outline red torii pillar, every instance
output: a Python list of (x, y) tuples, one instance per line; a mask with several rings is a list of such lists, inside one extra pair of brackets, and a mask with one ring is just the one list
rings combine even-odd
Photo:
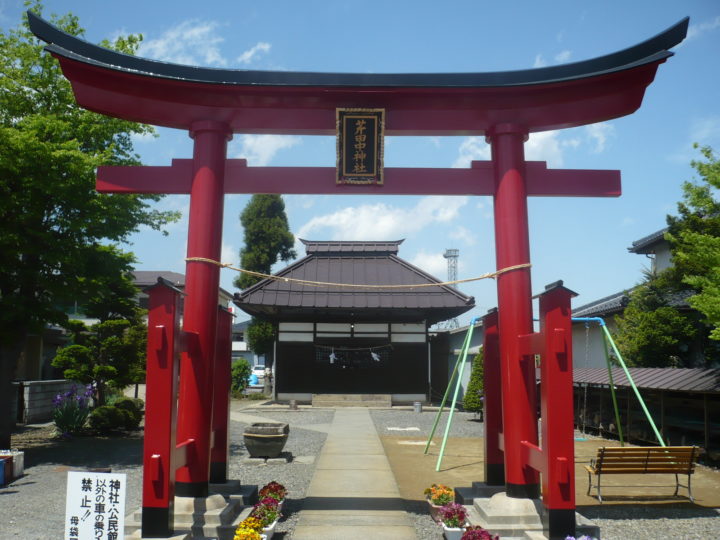
[[(218, 314), (217, 310), (220, 267), (211, 263), (189, 260), (186, 264), (186, 297), (183, 323), (184, 331), (198, 333), (198, 347), (182, 354), (178, 418), (178, 440), (195, 439), (195, 444), (188, 456), (186, 466), (178, 469), (175, 488), (177, 496), (206, 497), (208, 493), (213, 397), (213, 370), (215, 355)], [(221, 253), (226, 149), (232, 134), (227, 125), (218, 122), (200, 121), (193, 124), (190, 134), (194, 141), (193, 164), (188, 231), (187, 258), (199, 257), (219, 261)]]

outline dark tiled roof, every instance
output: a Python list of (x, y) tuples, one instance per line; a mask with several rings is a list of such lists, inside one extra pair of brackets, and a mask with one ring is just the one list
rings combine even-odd
[[(157, 282), (159, 276), (170, 282), (175, 286), (183, 290), (185, 283), (185, 275), (180, 273), (169, 271), (133, 271), (134, 280), (134, 284), (141, 290), (147, 287), (154, 286)], [(222, 288), (218, 289), (224, 296), (228, 298), (232, 296), (230, 293)]]
[(153, 285), (157, 283), (157, 278), (162, 277), (176, 286), (184, 286), (185, 282), (185, 278), (184, 274), (170, 271), (134, 271), (133, 273), (135, 285), (141, 288)]
[(250, 320), (246, 320), (241, 322), (235, 323), (232, 326), (232, 332), (235, 332), (246, 331), (251, 321)]
[(622, 291), (573, 309), (572, 314), (573, 317), (600, 317), (615, 314), (621, 312), (627, 304), (629, 297), (627, 291)]
[(634, 253), (642, 254), (650, 252), (650, 248), (661, 242), (665, 242), (664, 235), (668, 230), (667, 227), (633, 242), (631, 246), (627, 248), (629, 252)]
[[(636, 386), (640, 389), (648, 389), (667, 390), (687, 392), (697, 392), (720, 393), (720, 369), (705, 369), (697, 368), (693, 369), (673, 368), (629, 368), (630, 374)], [(575, 384), (610, 385), (607, 368), (574, 368), (573, 379)], [(628, 387), (630, 384), (622, 368), (612, 368), (613, 384), (620, 387)]]
[[(401, 320), (412, 321), (427, 320), (429, 324), (459, 315), (474, 307), (474, 299), (449, 286), (436, 286), (417, 288), (381, 289), (348, 288), (333, 286), (315, 286), (277, 280), (265, 279), (235, 296), (235, 304), (249, 314), (276, 320), (316, 320), (328, 318), (350, 320)], [(400, 242), (303, 242), (309, 247), (307, 256), (278, 272), (277, 276), (303, 280), (349, 284), (394, 285), (436, 283), (441, 281), (395, 255)]]

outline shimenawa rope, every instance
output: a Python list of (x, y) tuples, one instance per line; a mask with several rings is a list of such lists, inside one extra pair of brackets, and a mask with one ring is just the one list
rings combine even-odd
[(477, 277), (443, 282), (414, 284), (394, 285), (360, 284), (356, 284), (325, 282), (299, 279), (261, 273), (232, 266), (231, 264), (220, 262), (212, 259), (200, 257), (189, 257), (184, 260), (191, 262), (202, 262), (216, 265), (222, 268), (226, 268), (261, 278), (290, 283), (295, 283), (309, 286), (322, 287), (358, 288), (367, 289), (406, 289), (445, 286), (476, 281), (489, 278), (493, 279), (502, 274), (515, 270), (532, 267), (530, 263), (524, 263), (503, 268), (494, 272), (486, 273)]

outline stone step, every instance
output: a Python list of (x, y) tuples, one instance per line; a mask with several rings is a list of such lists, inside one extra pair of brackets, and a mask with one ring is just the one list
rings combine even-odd
[(312, 399), (312, 405), (318, 407), (341, 407), (345, 406), (356, 407), (391, 407), (392, 403), (392, 397), (388, 394), (313, 394)]

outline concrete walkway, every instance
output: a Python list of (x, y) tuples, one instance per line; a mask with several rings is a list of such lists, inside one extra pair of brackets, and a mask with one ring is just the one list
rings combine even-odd
[(387, 458), (367, 408), (341, 408), (336, 410), (326, 441), (318, 457), (315, 473), (308, 489), (304, 505), (292, 536), (293, 540), (316, 540), (320, 538), (336, 540), (417, 540), (413, 525), (407, 514)]

